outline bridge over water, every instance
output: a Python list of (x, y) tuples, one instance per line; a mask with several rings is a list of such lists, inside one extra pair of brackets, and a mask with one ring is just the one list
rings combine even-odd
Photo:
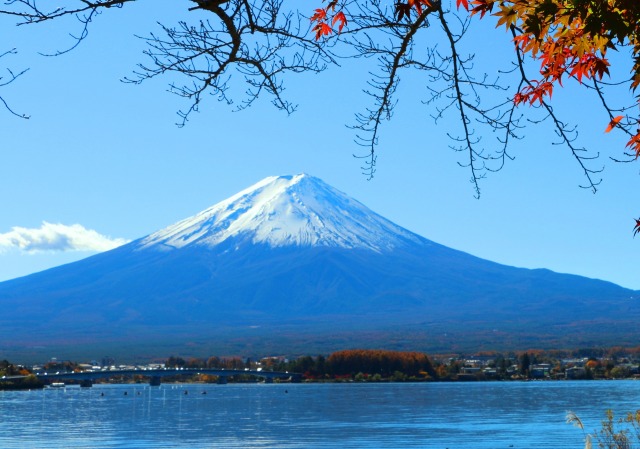
[[(138, 376), (149, 377), (151, 385), (159, 385), (163, 377), (190, 376), (205, 374), (218, 377), (218, 383), (227, 383), (228, 377), (243, 376), (253, 376), (262, 378), (267, 382), (271, 382), (275, 379), (289, 380), (295, 382), (301, 380), (301, 375), (297, 373), (270, 371), (196, 368), (192, 369), (178, 368), (165, 368), (163, 369), (137, 369), (115, 370), (88, 371), (78, 372), (58, 372), (54, 373), (42, 372), (33, 373), (37, 378), (47, 383), (52, 383), (68, 381), (76, 381), (85, 386), (90, 386), (95, 380), (102, 379), (107, 379), (117, 377), (131, 377)], [(28, 376), (7, 376), (5, 380), (22, 379)]]

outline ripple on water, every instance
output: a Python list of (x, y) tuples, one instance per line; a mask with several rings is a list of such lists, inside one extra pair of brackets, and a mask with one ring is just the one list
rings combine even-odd
[(549, 447), (560, 448), (578, 448), (583, 446), (583, 433), (564, 422), (567, 409), (577, 412), (590, 430), (597, 428), (606, 408), (624, 412), (637, 408), (634, 401), (640, 389), (640, 382), (622, 381), (618, 382), (452, 383), (390, 384), (340, 384), (162, 385), (158, 387), (143, 385), (98, 385), (87, 389), (75, 387), (18, 392), (0, 391), (0, 449), (61, 448), (146, 448), (279, 448), (286, 449), (309, 448), (429, 448), (484, 449)]

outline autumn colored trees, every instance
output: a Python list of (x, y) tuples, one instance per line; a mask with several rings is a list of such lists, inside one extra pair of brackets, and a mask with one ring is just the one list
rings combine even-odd
[[(426, 381), (489, 380), (520, 380), (532, 378), (565, 378), (566, 370), (578, 367), (585, 369), (580, 378), (595, 379), (630, 377), (636, 374), (640, 357), (640, 347), (629, 347), (615, 346), (607, 348), (589, 348), (553, 350), (532, 349), (516, 352), (481, 351), (473, 355), (449, 354), (428, 355), (422, 352), (375, 349), (356, 349), (340, 350), (327, 355), (293, 357), (289, 359), (284, 357), (269, 357), (254, 361), (237, 358), (221, 358), (213, 356), (208, 359), (169, 357), (165, 363), (166, 367), (243, 369), (275, 371), (300, 373), (305, 380), (379, 381), (400, 380)], [(544, 376), (536, 376), (535, 368), (541, 364), (546, 365), (549, 372)]]
[[(43, 388), (43, 382), (39, 380), (34, 376), (28, 370), (21, 366), (17, 366), (6, 360), (0, 360), (0, 390), (17, 390), (39, 388)], [(27, 376), (26, 378), (20, 379), (5, 379), (10, 376)]]
[(425, 377), (424, 372), (430, 376), (434, 376), (435, 372), (430, 360), (426, 354), (418, 352), (406, 352), (382, 350), (343, 350), (331, 354), (327, 360), (327, 365), (330, 367), (332, 374), (337, 376), (361, 372), (372, 374), (379, 374), (383, 377), (387, 378), (391, 376), (396, 372), (400, 372), (408, 376), (421, 376)]

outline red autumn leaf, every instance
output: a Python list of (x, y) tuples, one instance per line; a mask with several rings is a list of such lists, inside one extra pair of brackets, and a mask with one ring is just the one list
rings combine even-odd
[(626, 145), (627, 148), (631, 148), (636, 154), (636, 158), (640, 157), (640, 131), (639, 133), (631, 137), (631, 138)]
[(432, 6), (431, 0), (405, 0), (407, 2), (397, 1), (395, 5), (395, 11), (397, 20), (401, 20), (405, 15), (408, 19), (410, 16), (410, 12), (413, 7), (420, 16), (423, 12), (423, 6), (428, 8)]
[(553, 91), (553, 83), (546, 81), (548, 82), (541, 82), (536, 86), (531, 88), (527, 94), (528, 96), (527, 100), (531, 106), (532, 105), (537, 102), (542, 105), (543, 101), (543, 96), (548, 95), (551, 99)]
[(635, 219), (636, 223), (634, 229), (634, 238), (636, 234), (640, 233), (640, 219)]
[(480, 12), (480, 16), (482, 19), (487, 12), (492, 12), (494, 4), (494, 1), (482, 0), (472, 0), (472, 4), (475, 5), (471, 12), (471, 15), (474, 15)]
[(465, 8), (464, 9), (468, 11), (469, 9), (468, 0), (456, 0), (456, 6), (459, 10), (461, 5)]
[(332, 21), (332, 25), (335, 26), (336, 22), (340, 22), (338, 26), (338, 33), (340, 33), (345, 25), (347, 24), (347, 20), (343, 12), (341, 11), (340, 11), (333, 17)]
[[(513, 40), (520, 49), (524, 52), (527, 46), (531, 40), (531, 36), (526, 34), (522, 34), (517, 36), (516, 35), (513, 39)], [(476, 8), (474, 8), (471, 13), (473, 16), (476, 12)], [(482, 11), (481, 14), (481, 19), (482, 17), (486, 11)]]
[(319, 8), (321, 9), (316, 9), (314, 14), (311, 16), (310, 21), (313, 22), (319, 22), (323, 21), (326, 17), (326, 10)]
[(330, 26), (325, 22), (320, 22), (311, 30), (314, 31), (316, 35), (316, 40), (320, 40), (321, 37), (332, 33), (332, 30)]
[(519, 104), (527, 102), (528, 98), (526, 94), (521, 93), (517, 93), (514, 97), (514, 101), (513, 99), (515, 105), (519, 105)]
[(606, 59), (602, 58), (598, 58), (596, 57), (594, 62), (593, 65), (593, 69), (594, 73), (598, 75), (599, 79), (602, 79), (604, 75), (605, 74), (609, 75), (610, 73), (608, 68), (609, 64), (609, 63)]
[(605, 130), (605, 134), (606, 133), (610, 132), (613, 128), (617, 126), (622, 119), (624, 117), (621, 115), (612, 119), (609, 124)]
[(410, 7), (414, 7), (420, 16), (421, 13), (422, 15), (422, 8), (421, 1), (419, 0), (407, 0)]
[(632, 81), (631, 88), (634, 92), (640, 84), (640, 73), (636, 73), (632, 78)]
[(579, 83), (582, 83), (582, 79), (584, 75), (587, 78), (589, 78), (589, 67), (588, 63), (579, 62), (574, 65), (574, 66), (571, 72), (570, 71), (570, 76), (576, 76), (577, 79)]

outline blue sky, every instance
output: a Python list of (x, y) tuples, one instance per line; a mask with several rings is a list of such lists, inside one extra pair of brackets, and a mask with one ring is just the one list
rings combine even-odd
[[(640, 204), (634, 196), (640, 186), (639, 165), (612, 163), (607, 156), (620, 156), (626, 138), (603, 133), (608, 119), (582, 89), (572, 87), (554, 92), (554, 107), (580, 126), (580, 138), (602, 154), (592, 167), (605, 167), (597, 195), (577, 187), (584, 182), (580, 169), (566, 148), (552, 145), (554, 134), (549, 126), (530, 126), (510, 151), (517, 158), (482, 182), (482, 198), (475, 200), (467, 169), (457, 166), (465, 158), (449, 149), (446, 130), (457, 125), (455, 116), (435, 125), (422, 101), (427, 95), (422, 74), (406, 73), (396, 95), (399, 101), (393, 120), (383, 126), (376, 177), (369, 182), (360, 172), (360, 161), (351, 156), (360, 149), (353, 142), (354, 132), (346, 127), (370, 102), (362, 92), (370, 66), (360, 61), (318, 75), (306, 74), (287, 78), (287, 97), (300, 106), (290, 117), (274, 108), (266, 97), (239, 113), (210, 97), (185, 128), (178, 128), (176, 111), (186, 106), (183, 100), (167, 92), (168, 79), (159, 78), (136, 86), (119, 82), (144, 60), (144, 43), (132, 36), (158, 30), (155, 21), (173, 25), (179, 17), (189, 18), (187, 1), (152, 5), (141, 1), (119, 10), (107, 11), (93, 23), (87, 40), (70, 53), (53, 58), (37, 54), (68, 47), (72, 22), (55, 22), (39, 26), (15, 27), (5, 18), (0, 18), (3, 50), (17, 47), (19, 54), (0, 58), (0, 68), (30, 68), (26, 74), (0, 92), (15, 110), (31, 115), (29, 120), (18, 119), (0, 109), (1, 144), (0, 187), (0, 281), (24, 275), (89, 256), (113, 239), (134, 240), (196, 213), (267, 176), (305, 172), (321, 178), (396, 223), (431, 240), (497, 262), (520, 267), (543, 268), (608, 280), (630, 288), (640, 289), (639, 262), (640, 238), (632, 239), (633, 219), (640, 214)], [(493, 70), (492, 62), (503, 60), (505, 32), (480, 25), (474, 42), (481, 42), (479, 64)]]

